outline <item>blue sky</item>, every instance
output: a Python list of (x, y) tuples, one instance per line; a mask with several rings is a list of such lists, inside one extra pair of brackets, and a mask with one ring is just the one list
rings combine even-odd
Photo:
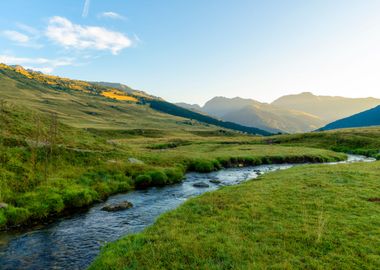
[(380, 1), (372, 0), (192, 0), (185, 1), (177, 0), (73, 0), (57, 1), (35, 0), (3, 0), (0, 12), (0, 62), (21, 65), (57, 75), (84, 80), (120, 82), (175, 102), (203, 103), (214, 96), (243, 97), (269, 102), (282, 95), (307, 91), (317, 94), (356, 97), (374, 96), (380, 98)]

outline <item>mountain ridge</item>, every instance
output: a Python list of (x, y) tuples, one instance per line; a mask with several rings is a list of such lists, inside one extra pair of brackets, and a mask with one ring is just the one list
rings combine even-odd
[(299, 111), (279, 108), (268, 103), (264, 103), (251, 99), (243, 98), (239, 97), (229, 98), (217, 96), (206, 102), (204, 106), (199, 108), (206, 113), (224, 120), (238, 123), (243, 125), (254, 126), (277, 133), (282, 132), (291, 133), (296, 132), (311, 131), (322, 126), (328, 122), (324, 122), (316, 116)]
[(378, 106), (373, 108), (353, 115), (333, 122), (327, 125), (320, 129), (321, 131), (325, 130), (329, 130), (347, 128), (369, 127), (374, 126), (380, 126), (380, 105)]
[[(258, 127), (273, 132), (285, 132), (289, 133), (306, 132), (316, 130), (332, 122), (366, 110), (376, 106), (380, 104), (380, 100), (372, 97), (366, 98), (348, 98), (337, 96), (331, 96), (315, 95), (310, 92), (303, 92), (301, 93), (282, 96), (271, 103), (263, 103), (256, 100), (238, 97), (230, 98), (217, 96), (207, 101), (203, 107), (199, 106), (203, 112), (227, 121), (230, 121), (245, 125)], [(196, 106), (192, 105), (193, 109)], [(188, 107), (189, 105), (183, 105)]]

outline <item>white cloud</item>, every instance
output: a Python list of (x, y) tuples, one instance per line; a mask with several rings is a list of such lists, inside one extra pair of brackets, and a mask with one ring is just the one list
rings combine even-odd
[(84, 18), (88, 16), (90, 6), (90, 2), (92, 1), (88, 0), (85, 0), (84, 5), (83, 11), (82, 13), (82, 17), (84, 17)]
[(66, 48), (83, 49), (108, 50), (116, 55), (122, 50), (132, 46), (132, 41), (123, 33), (112, 31), (102, 27), (90, 26), (85, 26), (74, 24), (66, 18), (55, 16), (50, 19), (46, 32), (47, 37), (58, 44)]
[(32, 67), (26, 66), (23, 68), (33, 70), (33, 71), (37, 71), (47, 74), (51, 74), (54, 70), (54, 68), (50, 67)]
[(10, 65), (21, 65), (25, 67), (27, 69), (32, 69), (38, 71), (44, 72), (45, 73), (49, 73), (53, 72), (55, 68), (63, 66), (67, 66), (74, 65), (74, 59), (72, 58), (60, 58), (56, 59), (38, 58), (29, 58), (17, 57), (10, 55), (0, 55), (0, 63), (2, 63)]
[(30, 40), (29, 36), (26, 35), (16, 31), (10, 30), (5, 30), (7, 31), (3, 31), (3, 35), (9, 39), (15, 42), (22, 43), (28, 43)]
[(16, 27), (23, 31), (6, 30), (1, 32), (1, 35), (14, 42), (15, 42), (15, 44), (19, 46), (28, 47), (32, 48), (39, 49), (43, 47), (44, 46), (37, 41), (40, 37), (38, 30), (35, 29), (27, 25), (19, 23), (16, 23)]
[(99, 17), (114, 19), (122, 20), (126, 20), (126, 17), (123, 16), (115, 12), (111, 12), (111, 11), (109, 12), (104, 12), (99, 15)]
[(19, 29), (32, 35), (37, 36), (39, 35), (39, 31), (36, 29), (28, 25), (21, 23), (16, 23), (16, 25)]

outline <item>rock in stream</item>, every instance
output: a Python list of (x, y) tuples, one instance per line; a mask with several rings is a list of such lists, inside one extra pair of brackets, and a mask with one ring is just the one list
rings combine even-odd
[(124, 202), (108, 205), (104, 206), (101, 210), (103, 211), (112, 212), (120, 211), (128, 209), (133, 207), (133, 204), (131, 202), (127, 201), (122, 201)]

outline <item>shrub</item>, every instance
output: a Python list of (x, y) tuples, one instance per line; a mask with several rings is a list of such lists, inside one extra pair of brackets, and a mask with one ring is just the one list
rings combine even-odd
[(151, 184), (152, 180), (151, 176), (147, 174), (143, 174), (136, 177), (135, 181), (134, 181), (136, 188), (143, 189), (149, 187)]
[(118, 188), (118, 185), (115, 183), (110, 182), (106, 181), (108, 182), (98, 182), (96, 183), (92, 186), (95, 191), (96, 191), (100, 198), (104, 199), (110, 195), (116, 192)]
[(72, 187), (65, 190), (64, 191), (62, 195), (65, 205), (70, 208), (80, 208), (86, 206), (90, 204), (96, 199), (97, 199), (98, 195), (97, 193), (88, 189), (83, 188), (79, 187)]
[(29, 210), (30, 214), (35, 218), (45, 218), (51, 214), (61, 212), (64, 208), (64, 204), (62, 196), (54, 191), (53, 189), (42, 189), (35, 192), (30, 192), (26, 193), (16, 200), (17, 206), (24, 207)]
[[(5, 210), (5, 219), (7, 220), (7, 224), (10, 225), (15, 225), (24, 223), (30, 217), (30, 213), (27, 209), (23, 208), (14, 207), (12, 206), (8, 206)], [(0, 218), (1, 220), (1, 216)]]
[(124, 181), (118, 182), (118, 190), (116, 191), (121, 192), (125, 192), (130, 190), (131, 188), (130, 181), (129, 177), (128, 179), (127, 177), (128, 181)]
[(3, 210), (0, 210), (0, 229), (1, 229), (5, 228), (7, 219), (6, 218), (5, 214)]
[(154, 171), (150, 173), (150, 176), (152, 180), (151, 183), (152, 186), (164, 186), (168, 181), (168, 177), (164, 172), (160, 171)]
[(214, 171), (214, 165), (212, 161), (204, 160), (196, 160), (191, 164), (190, 169), (195, 171), (198, 172), (205, 173), (209, 172)]
[(181, 182), (184, 176), (183, 172), (180, 169), (176, 168), (174, 169), (167, 169), (165, 170), (165, 174), (166, 174), (168, 179), (168, 183), (172, 184)]
[(57, 213), (61, 212), (64, 208), (64, 203), (61, 195), (56, 193), (49, 193), (44, 196), (45, 197), (42, 201), (42, 203), (46, 205), (47, 208), (49, 213)]

